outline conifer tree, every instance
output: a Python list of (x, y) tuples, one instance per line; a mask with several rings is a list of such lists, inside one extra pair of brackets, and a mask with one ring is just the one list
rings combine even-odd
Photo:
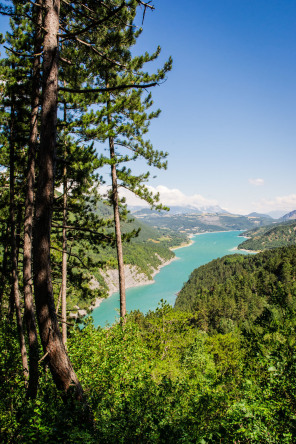
[(54, 189), (54, 178), (56, 147), (57, 121), (58, 68), (59, 48), (58, 41), (60, 4), (59, 0), (52, 1), (44, 0), (44, 25), (45, 31), (43, 39), (42, 93), (41, 129), (40, 134), (39, 170), (37, 185), (35, 211), (35, 220), (33, 232), (34, 264), (34, 281), (36, 306), (41, 342), (56, 385), (66, 392), (73, 386), (77, 399), (83, 399), (83, 391), (66, 352), (62, 339), (55, 310), (53, 291), (50, 255), (50, 238)]
[[(160, 168), (166, 168), (166, 152), (154, 150), (151, 143), (145, 137), (151, 120), (159, 115), (159, 110), (150, 113), (146, 112), (152, 105), (151, 93), (143, 97), (143, 89), (128, 91), (124, 89), (102, 94), (99, 98), (100, 108), (96, 113), (92, 112), (84, 117), (91, 128), (85, 131), (86, 137), (103, 142), (107, 139), (109, 146), (109, 159), (101, 155), (101, 162), (110, 164), (111, 170), (112, 185), (111, 200), (113, 205), (119, 278), (120, 306), (120, 317), (124, 319), (126, 312), (125, 283), (122, 238), (120, 224), (120, 209), (119, 188), (124, 187), (149, 203), (152, 207), (163, 208), (158, 202), (160, 196), (151, 194), (145, 184), (149, 177), (149, 172), (139, 175), (134, 175), (131, 169), (126, 166), (129, 162), (141, 157), (145, 159), (149, 166)], [(122, 30), (116, 28), (109, 31), (106, 36), (106, 46), (110, 45), (110, 51), (112, 58), (121, 61), (116, 64), (106, 61), (101, 69), (105, 69), (105, 82), (106, 90), (114, 85), (140, 83), (157, 84), (165, 78), (167, 72), (171, 69), (172, 62), (170, 58), (162, 69), (151, 75), (142, 71), (143, 65), (148, 62), (157, 59), (161, 48), (151, 55), (147, 54), (141, 57), (131, 58), (131, 47), (135, 42), (141, 31), (135, 31), (132, 25), (134, 17), (131, 13), (129, 26)]]
[[(74, 104), (65, 103), (62, 105), (64, 109), (63, 118), (59, 123), (59, 134), (57, 146), (57, 163), (55, 183), (56, 190), (62, 187), (62, 194), (57, 192), (54, 198), (52, 232), (52, 250), (56, 253), (53, 272), (55, 281), (60, 281), (60, 273), (58, 269), (62, 268), (60, 296), (62, 311), (61, 320), (64, 327), (64, 342), (66, 338), (65, 326), (67, 321), (65, 313), (66, 309), (66, 280), (68, 280), (72, 296), (77, 294), (80, 288), (80, 299), (87, 299), (90, 292), (95, 293), (89, 285), (92, 278), (92, 271), (102, 264), (93, 259), (93, 255), (99, 252), (105, 245), (113, 242), (112, 238), (104, 229), (110, 225), (110, 221), (102, 219), (101, 215), (96, 212), (99, 196), (96, 192), (98, 177), (96, 170), (101, 166), (93, 147), (78, 142), (69, 134), (71, 126)], [(60, 305), (58, 302), (57, 311)]]
[(23, 326), (21, 310), (18, 273), (18, 252), (16, 236), (16, 207), (15, 184), (15, 169), (16, 165), (15, 158), (15, 152), (16, 146), (15, 142), (16, 132), (16, 106), (15, 102), (16, 100), (14, 92), (12, 90), (10, 99), (11, 103), (10, 118), (9, 144), (10, 154), (10, 163), (9, 167), (10, 173), (10, 224), (11, 246), (12, 278), (9, 309), (8, 316), (11, 320), (12, 319), (14, 308), (16, 313), (17, 325), (22, 362), (24, 378), (26, 382), (28, 378), (28, 367), (27, 354)]
[[(13, 17), (10, 21), (11, 31), (6, 36), (6, 40), (9, 46), (7, 50), (7, 57), (1, 61), (1, 79), (3, 87), (2, 94), (2, 126), (3, 130), (1, 135), (2, 155), (2, 165), (9, 170), (10, 180), (10, 229), (11, 245), (10, 254), (12, 266), (12, 296), (9, 310), (12, 311), (14, 305), (16, 309), (17, 322), (20, 340), (22, 360), (25, 371), (25, 380), (28, 376), (28, 368), (22, 320), (22, 305), (20, 296), (19, 265), (23, 265), (20, 259), (20, 250), (22, 246), (22, 237), (21, 233), (23, 220), (24, 194), (25, 157), (29, 139), (29, 133), (28, 122), (30, 110), (29, 104), (30, 96), (30, 73), (31, 63), (29, 58), (21, 56), (30, 46), (32, 40), (29, 36), (31, 30), (26, 19), (21, 16), (24, 10), (21, 4), (15, 4)], [(2, 268), (7, 268), (7, 258), (9, 250), (5, 248), (5, 255)], [(8, 165), (6, 154), (8, 147), (10, 152), (10, 161)], [(30, 342), (29, 344), (29, 358), (30, 356)]]
[(35, 170), (36, 156), (38, 141), (38, 122), (40, 98), (40, 61), (42, 30), (42, 13), (41, 2), (37, 0), (33, 14), (35, 20), (34, 45), (34, 55), (33, 64), (31, 72), (31, 104), (30, 129), (28, 149), (25, 197), (24, 232), (23, 275), (24, 294), (25, 314), (24, 318), (26, 322), (29, 348), (29, 375), (28, 396), (32, 398), (36, 398), (38, 386), (38, 367), (39, 353), (38, 338), (33, 297), (32, 240), (34, 204)]
[[(136, 31), (133, 23), (139, 1), (130, 1), (127, 8), (122, 8), (122, 3), (117, 3), (118, 7), (112, 19), (112, 27), (109, 27), (109, 14), (101, 20), (100, 34), (92, 35), (88, 41), (88, 35), (77, 39), (77, 34), (65, 31), (64, 44), (64, 60), (72, 60), (73, 48), (69, 48), (69, 41), (79, 42), (86, 48), (84, 52), (79, 52), (78, 57), (73, 75), (67, 77), (75, 88), (69, 86), (60, 88), (61, 90), (85, 95), (84, 103), (89, 107), (95, 100), (96, 104), (102, 100), (110, 104), (110, 96), (107, 92), (103, 97), (98, 96), (99, 91), (113, 91), (113, 95), (118, 95), (118, 101), (115, 108), (118, 115), (118, 103), (125, 101), (124, 95), (128, 85), (139, 89), (138, 93), (133, 94), (131, 101), (136, 101), (135, 97), (141, 97), (141, 91), (143, 87), (155, 86), (159, 81), (163, 79), (166, 73), (171, 67), (171, 59), (166, 63), (162, 70), (151, 76), (141, 71), (143, 64), (148, 61), (154, 60), (159, 55), (159, 49), (151, 56), (147, 54), (139, 58), (131, 59), (130, 48), (141, 31)], [(124, 271), (119, 215), (119, 203), (117, 187), (117, 174), (115, 166), (116, 162), (113, 137), (110, 133), (109, 143), (112, 166), (112, 181), (113, 187), (112, 200), (114, 211), (115, 228), (119, 273), (121, 304), (121, 317), (125, 317), (125, 294)], [(121, 169), (121, 181), (125, 175), (126, 185), (136, 193), (142, 196), (153, 205), (157, 196), (153, 197), (142, 183), (148, 178), (149, 174), (145, 174), (138, 177), (132, 175), (130, 170)], [(166, 153), (153, 151), (151, 144), (139, 138), (138, 143), (142, 145), (140, 154), (139, 146), (137, 155), (148, 156), (150, 164), (156, 165), (155, 159), (157, 158), (157, 167), (164, 167), (166, 162), (160, 162)], [(81, 134), (86, 134), (86, 140), (92, 140), (92, 135), (95, 131), (86, 129), (90, 125), (101, 124), (102, 113), (98, 113), (96, 124), (93, 119), (93, 110), (87, 116), (83, 114), (81, 126), (77, 120), (75, 131)], [(82, 84), (83, 72), (87, 72), (88, 76), (85, 80), (86, 87), (78, 89), (77, 84)], [(149, 118), (142, 116), (142, 120), (148, 120), (159, 114), (150, 112)], [(82, 73), (76, 67), (83, 63), (83, 67), (88, 66), (89, 70), (84, 69)], [(141, 125), (135, 122), (133, 129), (138, 132)], [(84, 59), (91, 51), (95, 56), (89, 59)], [(150, 96), (142, 107), (142, 112), (150, 101)], [(113, 127), (107, 110), (108, 120), (107, 125)], [(83, 35), (89, 27), (80, 30)], [(100, 53), (99, 48), (104, 48), (104, 54)], [(101, 157), (102, 163), (106, 162), (106, 158)], [(124, 104), (121, 110), (124, 114)], [(106, 126), (105, 121), (102, 126)]]

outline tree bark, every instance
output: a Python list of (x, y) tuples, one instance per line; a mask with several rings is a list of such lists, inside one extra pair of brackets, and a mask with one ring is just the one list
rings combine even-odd
[[(30, 137), (28, 155), (28, 163), (26, 189), (24, 229), (24, 246), (23, 269), (24, 292), (25, 314), (25, 320), (28, 338), (29, 350), (29, 383), (27, 393), (28, 397), (34, 399), (37, 395), (39, 374), (38, 373), (39, 350), (38, 349), (38, 339), (33, 298), (32, 261), (32, 235), (34, 207), (35, 162), (38, 131), (38, 116), (40, 88), (40, 56), (35, 56), (33, 64), (32, 87), (31, 121), (30, 124)], [(38, 54), (41, 52), (42, 34), (41, 30), (42, 20), (42, 9), (37, 7), (36, 16), (36, 28), (35, 37), (34, 54)]]
[(19, 292), (18, 269), (18, 257), (16, 237), (15, 207), (15, 133), (15, 101), (14, 94), (12, 94), (11, 114), (10, 133), (10, 215), (11, 237), (11, 247), (12, 269), (12, 278), (11, 295), (9, 313), (9, 317), (12, 318), (13, 312), (13, 306), (15, 307), (17, 323), (17, 328), (19, 337), (19, 341), (22, 363), (23, 371), (25, 382), (28, 378), (28, 367), (27, 354), (22, 321)]
[[(67, 294), (67, 228), (66, 230), (67, 222), (67, 163), (66, 165), (67, 149), (66, 142), (65, 140), (64, 153), (63, 180), (63, 230), (62, 235), (63, 239), (62, 254), (62, 291), (61, 295), (62, 313), (62, 334), (63, 342), (66, 348), (67, 338), (67, 317), (66, 312), (67, 304), (66, 300)], [(67, 113), (66, 112), (66, 104), (64, 104), (64, 121), (66, 122)]]
[(72, 387), (76, 399), (84, 400), (83, 390), (74, 371), (63, 343), (57, 319), (54, 302), (50, 258), (50, 239), (54, 185), (55, 153), (56, 147), (57, 110), (58, 74), (58, 48), (59, 14), (60, 4), (59, 0), (44, 0), (44, 19), (45, 35), (43, 45), (43, 98), (41, 118), (41, 130), (39, 164), (39, 173), (37, 182), (35, 220), (33, 231), (33, 253), (34, 275), (35, 298), (39, 329), (43, 349), (56, 386), (68, 395)]
[(7, 279), (6, 275), (7, 273), (7, 266), (8, 254), (9, 234), (9, 230), (7, 225), (6, 230), (6, 237), (3, 232), (3, 236), (4, 248), (1, 270), (0, 283), (0, 316), (2, 313), (3, 296), (4, 294), (5, 286)]
[[(121, 230), (119, 208), (119, 203), (117, 177), (116, 166), (115, 162), (111, 164), (112, 187), (112, 200), (113, 206), (115, 227), (116, 241), (117, 255), (119, 275), (119, 282), (120, 304), (120, 316), (123, 323), (125, 322), (126, 310), (126, 301), (125, 280), (125, 276), (122, 243)], [(115, 156), (114, 143), (113, 137), (109, 137), (110, 160), (115, 160)]]
[[(111, 167), (112, 189), (112, 200), (114, 217), (115, 229), (116, 241), (117, 257), (119, 277), (120, 308), (120, 316), (122, 324), (126, 323), (125, 322), (126, 312), (126, 300), (125, 277), (122, 242), (121, 229), (119, 208), (119, 204), (118, 187), (116, 166), (115, 157), (114, 138), (111, 136), (109, 136), (109, 144), (110, 158), (112, 162)], [(111, 121), (110, 112), (108, 112), (107, 120), (110, 127)], [(110, 105), (110, 99), (107, 102), (107, 108), (109, 111)], [(106, 82), (106, 87), (109, 88), (108, 80)]]

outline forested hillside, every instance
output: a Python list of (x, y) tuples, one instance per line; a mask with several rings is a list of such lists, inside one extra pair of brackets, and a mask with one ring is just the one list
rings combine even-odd
[(277, 223), (244, 232), (243, 235), (250, 238), (241, 243), (238, 247), (238, 249), (244, 249), (256, 251), (274, 248), (289, 245), (296, 245), (296, 222), (292, 221), (287, 222)]
[(278, 298), (282, 299), (281, 304), (293, 303), (296, 289), (295, 281), (296, 275), (296, 247), (286, 247), (254, 255), (231, 255), (213, 261), (193, 271), (188, 281), (177, 296), (175, 308), (196, 313), (196, 321), (201, 329), (206, 331), (226, 333), (234, 330), (238, 327), (248, 329), (256, 320), (265, 318), (267, 322), (271, 312), (279, 303)]

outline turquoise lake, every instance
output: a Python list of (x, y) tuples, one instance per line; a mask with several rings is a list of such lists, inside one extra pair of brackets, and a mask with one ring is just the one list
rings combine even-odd
[[(192, 238), (193, 244), (187, 247), (176, 249), (175, 252), (177, 259), (172, 262), (168, 265), (160, 269), (159, 273), (154, 277), (155, 283), (143, 286), (127, 289), (126, 296), (127, 312), (138, 309), (144, 313), (156, 309), (161, 299), (166, 300), (169, 304), (174, 305), (177, 294), (188, 279), (192, 271), (196, 268), (207, 263), (216, 258), (233, 253), (238, 253), (235, 249), (244, 239), (240, 237), (241, 231), (226, 232), (208, 233), (197, 235)], [(113, 324), (119, 317), (119, 293), (115, 293), (102, 302), (101, 305), (93, 310), (92, 315), (95, 326), (104, 326)]]

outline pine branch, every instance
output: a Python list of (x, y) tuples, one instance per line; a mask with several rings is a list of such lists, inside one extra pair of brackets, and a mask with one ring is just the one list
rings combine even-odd
[[(79, 11), (77, 11), (75, 7), (69, 2), (66, 0), (62, 0), (71, 10), (75, 12), (76, 15), (85, 18), (95, 20), (95, 19), (90, 17), (85, 14), (83, 14)], [(97, 13), (96, 12), (84, 4), (82, 2), (79, 6), (83, 8), (87, 11), (95, 15), (96, 17)], [(104, 7), (109, 10), (110, 10), (109, 6), (104, 3), (104, 1), (98, 1), (98, 3), (100, 3), (102, 7)], [(114, 6), (116, 6), (115, 4)]]
[[(90, 43), (86, 42), (75, 36), (73, 36), (73, 40), (74, 40), (83, 45), (87, 47), (96, 54), (103, 58), (104, 59), (120, 67), (121, 68), (126, 68), (127, 66), (120, 63), (112, 59), (110, 59), (107, 55), (100, 51)], [(67, 40), (67, 38), (62, 38), (61, 41)], [(66, 31), (62, 26), (61, 28), (65, 33)]]
[[(72, 257), (74, 257), (79, 260), (81, 264), (82, 264), (84, 268), (89, 269), (83, 262), (79, 256), (73, 253), (67, 252), (66, 250), (66, 254), (67, 254)], [(55, 250), (62, 253), (64, 251), (60, 249), (59, 249), (56, 247), (51, 246), (51, 249)]]
[(79, 35), (83, 34), (88, 31), (97, 26), (99, 26), (107, 21), (117, 14), (125, 5), (124, 1), (118, 8), (112, 11), (111, 12), (108, 16), (103, 19), (99, 20), (95, 20), (88, 26), (82, 29), (69, 33), (66, 32), (66, 37), (63, 37), (63, 41), (66, 40), (77, 37)]
[(99, 93), (118, 90), (122, 90), (130, 88), (140, 88), (144, 89), (146, 88), (153, 87), (160, 84), (157, 82), (152, 82), (154, 83), (140, 85), (134, 84), (121, 85), (117, 86), (104, 88), (80, 89), (70, 88), (64, 87), (60, 87), (59, 90), (62, 91), (73, 93), (81, 93), (85, 94), (90, 93)]
[(112, 240), (114, 239), (110, 236), (103, 234), (91, 229), (81, 227), (69, 226), (58, 225), (54, 223), (52, 223), (52, 226), (56, 228), (64, 228), (68, 230), (74, 230), (78, 231), (87, 232), (91, 234), (97, 235), (99, 237), (104, 240)]
[[(72, 6), (71, 3), (66, 1), (67, 0), (62, 0), (63, 2), (64, 3), (68, 5), (66, 6), (69, 6), (72, 10), (76, 12), (75, 9), (76, 8)], [(94, 11), (85, 5), (83, 4), (81, 4), (79, 5), (88, 11), (95, 14), (95, 11)], [(102, 4), (102, 0), (100, 3)], [(87, 16), (82, 16), (85, 17)], [(81, 13), (80, 15), (82, 15)]]
[(14, 9), (10, 7), (6, 6), (4, 6), (0, 4), (0, 14), (3, 15), (12, 17), (16, 17), (17, 15), (16, 13), (15, 15)]

